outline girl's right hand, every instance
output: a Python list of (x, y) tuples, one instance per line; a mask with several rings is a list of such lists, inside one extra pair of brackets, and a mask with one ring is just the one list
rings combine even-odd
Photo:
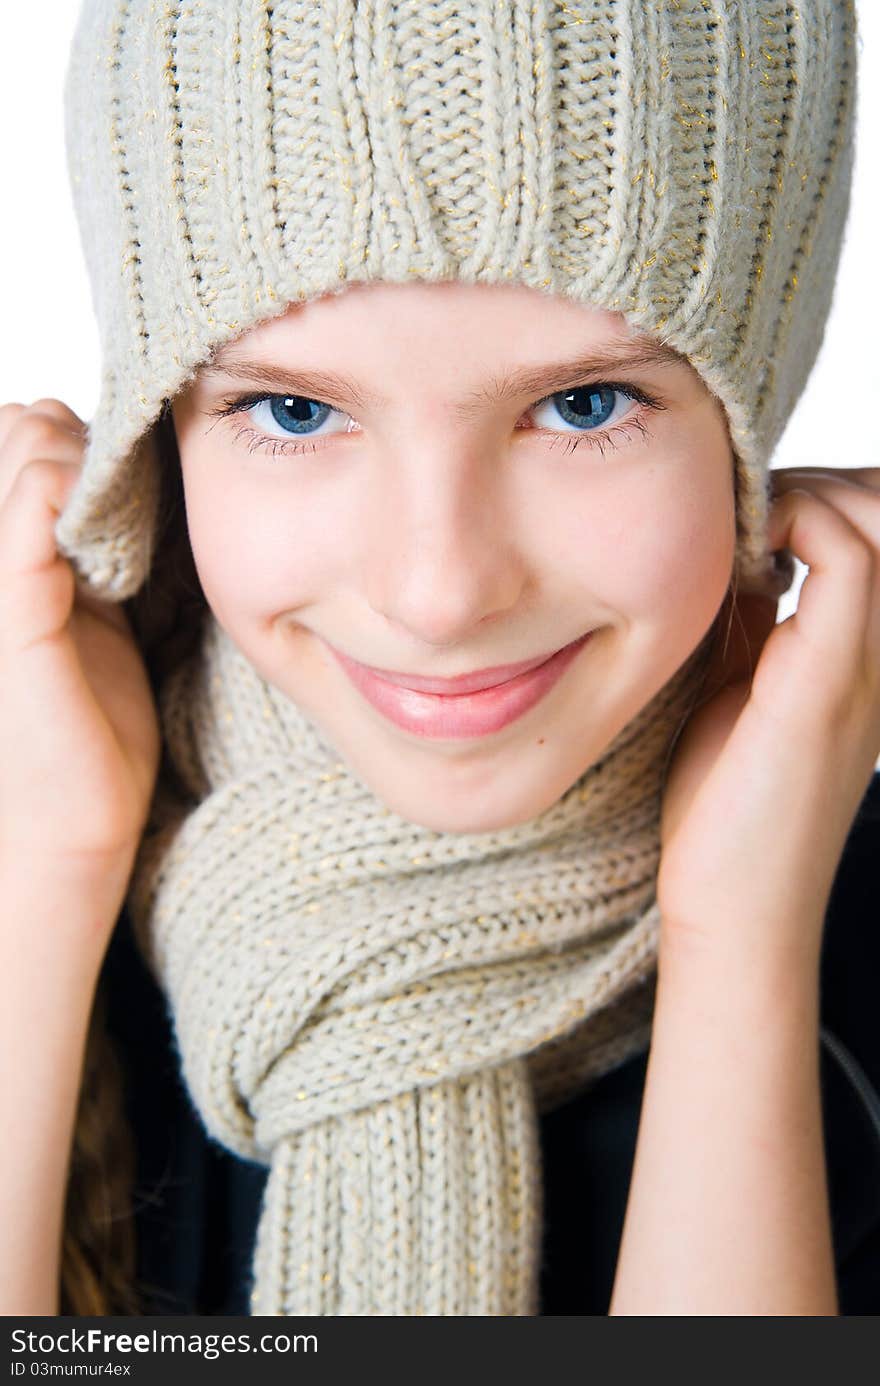
[(143, 661), (122, 605), (99, 600), (82, 586), (69, 562), (57, 551), (54, 525), (81, 470), (86, 443), (85, 423), (58, 399), (42, 399), (27, 407), (14, 402), (0, 407), (0, 870), (7, 873), (41, 871), (100, 890), (110, 881), (121, 904), (150, 803), (158, 769), (161, 739), (155, 704)]

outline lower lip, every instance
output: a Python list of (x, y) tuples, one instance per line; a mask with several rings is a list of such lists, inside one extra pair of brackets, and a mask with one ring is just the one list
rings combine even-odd
[(403, 688), (385, 681), (366, 667), (329, 648), (353, 683), (373, 707), (401, 729), (431, 739), (474, 738), (494, 733), (518, 719), (546, 696), (590, 638), (591, 632), (559, 651), (541, 665), (510, 680), (482, 691), (465, 694), (427, 694)]

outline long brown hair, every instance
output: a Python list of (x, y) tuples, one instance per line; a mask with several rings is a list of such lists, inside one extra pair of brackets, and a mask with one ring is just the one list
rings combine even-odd
[[(137, 1252), (133, 1208), (136, 1156), (124, 1106), (124, 1075), (107, 1026), (104, 978), (98, 982), (87, 1036), (80, 1092), (72, 1140), (61, 1247), (60, 1278), (60, 1313), (70, 1315), (123, 1315), (143, 1313), (142, 1300), (136, 1281)], [(146, 445), (154, 447), (160, 470), (160, 497), (155, 548), (150, 576), (136, 595), (124, 604), (146, 665), (154, 694), (157, 698), (162, 679), (194, 646), (207, 605), (194, 566), (186, 526), (183, 490), (170, 406), (167, 401)]]

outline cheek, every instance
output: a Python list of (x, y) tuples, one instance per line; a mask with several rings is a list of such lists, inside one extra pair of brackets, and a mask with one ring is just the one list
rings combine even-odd
[(692, 614), (695, 620), (712, 619), (730, 580), (734, 549), (733, 512), (725, 505), (716, 507), (709, 504), (706, 496), (697, 491), (690, 495), (679, 495), (672, 504), (659, 501), (644, 512), (637, 531), (629, 535), (623, 550), (629, 558), (625, 570), (626, 594), (633, 612), (647, 619), (656, 619), (666, 610)]
[(247, 479), (242, 484), (228, 475), (224, 486), (203, 484), (205, 478), (194, 473), (185, 479), (187, 522), (195, 564), (208, 602), (221, 621), (236, 616), (263, 618), (295, 607), (312, 599), (330, 580), (327, 532), (308, 504), (273, 485), (263, 486)]
[(609, 487), (607, 495), (593, 494), (588, 510), (582, 509), (567, 529), (567, 549), (586, 586), (623, 620), (655, 625), (666, 622), (673, 611), (679, 624), (706, 628), (716, 612), (730, 581), (735, 545), (735, 521), (732, 484), (732, 463), (725, 454), (706, 465), (683, 465), (645, 469), (634, 483)]

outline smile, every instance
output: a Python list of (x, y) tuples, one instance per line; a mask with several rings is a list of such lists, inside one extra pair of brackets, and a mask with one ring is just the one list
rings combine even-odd
[[(430, 739), (462, 739), (479, 737), (498, 731), (521, 717), (548, 694), (593, 633), (589, 632), (531, 668), (473, 691), (441, 693), (423, 690), (392, 681), (411, 677), (406, 675), (381, 676), (379, 672), (348, 657), (331, 646), (327, 646), (354, 686), (376, 710), (401, 729)], [(455, 685), (500, 674), (498, 669), (454, 680), (411, 680), (422, 684), (447, 682)]]

